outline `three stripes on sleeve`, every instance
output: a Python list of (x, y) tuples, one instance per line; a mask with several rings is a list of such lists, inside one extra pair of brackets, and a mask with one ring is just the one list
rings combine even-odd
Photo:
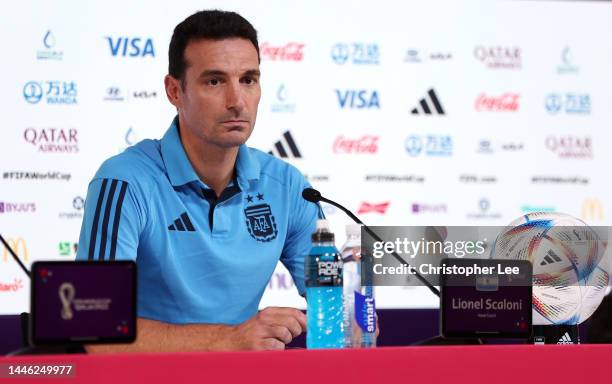
[[(114, 179), (103, 179), (97, 196), (88, 196), (90, 204), (95, 202), (95, 210), (92, 221), (87, 224), (91, 226), (88, 255), (88, 260), (114, 260), (116, 255), (117, 247), (117, 241), (123, 205), (128, 186), (127, 182)], [(88, 209), (86, 213), (90, 212)]]

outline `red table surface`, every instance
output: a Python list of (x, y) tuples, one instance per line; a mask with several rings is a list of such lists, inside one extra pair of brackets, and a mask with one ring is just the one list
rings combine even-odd
[(333, 350), (300, 350), (252, 352), (96, 355), (72, 355), (13, 357), (0, 357), (0, 364), (75, 364), (76, 376), (70, 379), (41, 378), (37, 379), (0, 379), (7, 383), (47, 382), (86, 383), (206, 383), (250, 382), (317, 383), (436, 383), (513, 383), (612, 383), (612, 345), (504, 345), (500, 346), (393, 347), (371, 349)]

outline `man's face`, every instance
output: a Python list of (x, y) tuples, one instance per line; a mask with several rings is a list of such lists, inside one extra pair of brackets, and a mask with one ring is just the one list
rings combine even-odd
[(249, 40), (238, 38), (215, 40), (200, 39), (189, 42), (184, 53), (187, 64), (183, 84), (170, 76), (166, 76), (166, 89), (171, 102), (177, 107), (182, 124), (181, 131), (184, 140), (201, 141), (223, 148), (231, 148), (245, 143), (254, 128), (261, 91), (259, 81), (260, 75), (257, 51)]

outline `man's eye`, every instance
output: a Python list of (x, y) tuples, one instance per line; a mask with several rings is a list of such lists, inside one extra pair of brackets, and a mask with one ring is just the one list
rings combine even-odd
[(217, 79), (211, 79), (207, 81), (207, 85), (214, 86), (216, 86), (220, 84), (220, 81)]
[(258, 81), (254, 78), (250, 77), (245, 77), (244, 79), (243, 77), (243, 82), (248, 85), (253, 84), (254, 84)]

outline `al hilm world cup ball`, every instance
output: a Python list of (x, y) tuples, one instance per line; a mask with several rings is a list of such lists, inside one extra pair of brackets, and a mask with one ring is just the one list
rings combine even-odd
[(581, 220), (566, 214), (537, 212), (525, 215), (513, 221), (499, 234), (491, 251), (490, 258), (497, 259), (529, 260), (533, 266), (533, 325), (544, 325), (578, 324), (588, 319), (597, 308), (603, 299), (609, 280), (606, 252), (607, 242), (607, 231), (597, 230), (589, 226)]

